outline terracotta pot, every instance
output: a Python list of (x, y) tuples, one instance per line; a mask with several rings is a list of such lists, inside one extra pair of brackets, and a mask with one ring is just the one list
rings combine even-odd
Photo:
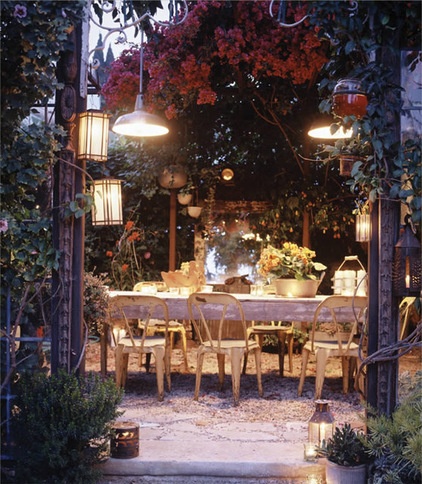
[(191, 202), (193, 195), (189, 193), (178, 193), (177, 196), (179, 203), (183, 205), (187, 205)]
[(308, 280), (286, 279), (275, 279), (274, 282), (276, 293), (276, 295), (287, 297), (315, 297), (321, 280)]
[(200, 216), (202, 209), (202, 207), (193, 206), (189, 206), (187, 209), (189, 215), (194, 218), (198, 218)]
[(171, 189), (175, 189), (183, 187), (187, 182), (187, 175), (183, 167), (179, 165), (173, 165), (168, 168), (164, 169), (162, 173), (158, 178), (159, 185), (164, 188)]
[(326, 463), (326, 484), (366, 484), (366, 466), (365, 464), (357, 466), (348, 467), (339, 465), (327, 460)]

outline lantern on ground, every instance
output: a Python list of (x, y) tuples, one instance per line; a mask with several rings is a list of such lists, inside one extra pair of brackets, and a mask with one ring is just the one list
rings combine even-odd
[(134, 458), (139, 456), (139, 424), (135, 422), (125, 421), (121, 421), (112, 424), (111, 451), (111, 458), (126, 459)]
[(334, 430), (335, 422), (334, 418), (329, 409), (329, 402), (326, 400), (316, 400), (315, 403), (316, 406), (315, 411), (308, 423), (308, 442), (316, 447), (324, 448), (325, 447), (327, 440), (332, 437)]

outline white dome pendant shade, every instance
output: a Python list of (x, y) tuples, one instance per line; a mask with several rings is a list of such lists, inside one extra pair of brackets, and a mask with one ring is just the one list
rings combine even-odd
[(135, 110), (131, 113), (120, 116), (116, 121), (112, 129), (113, 132), (122, 135), (136, 137), (146, 137), (159, 136), (167, 134), (169, 130), (164, 121), (158, 116), (144, 110), (143, 103), (143, 59), (144, 55), (143, 40), (144, 32), (141, 28), (140, 66), (139, 77), (139, 93), (137, 96), (135, 106)]
[(143, 105), (143, 94), (138, 94), (136, 99), (135, 110), (131, 113), (120, 116), (116, 121), (112, 129), (112, 131), (118, 134), (127, 136), (140, 137), (159, 136), (167, 134), (169, 130), (164, 121), (158, 116), (144, 110)]

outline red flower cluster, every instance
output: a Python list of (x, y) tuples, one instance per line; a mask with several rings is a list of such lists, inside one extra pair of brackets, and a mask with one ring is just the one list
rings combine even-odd
[[(234, 86), (240, 89), (246, 85), (250, 88), (258, 89), (261, 80), (286, 79), (290, 83), (298, 85), (308, 82), (327, 60), (324, 51), (314, 29), (305, 22), (294, 28), (282, 28), (269, 16), (268, 1), (253, 1), (231, 2), (233, 18), (227, 18), (227, 2), (198, 1), (194, 3), (186, 21), (177, 27), (156, 27), (156, 35), (160, 40), (145, 45), (144, 67), (146, 71), (144, 90), (146, 104), (159, 110), (165, 110), (168, 118), (176, 117), (191, 104), (214, 104), (217, 99), (217, 92), (220, 86)], [(109, 78), (102, 91), (109, 109), (132, 108), (139, 86), (139, 51), (127, 51), (113, 64)], [(299, 19), (303, 16), (306, 4), (287, 14)]]

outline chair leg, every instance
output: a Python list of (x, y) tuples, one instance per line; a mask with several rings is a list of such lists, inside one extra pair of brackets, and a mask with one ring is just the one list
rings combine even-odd
[[(146, 371), (148, 374), (150, 371), (151, 353), (148, 353), (145, 355), (146, 357), (145, 365)], [(140, 359), (140, 364), (141, 366), (142, 359), (142, 355), (141, 353), (139, 357)]]
[(262, 377), (261, 366), (261, 348), (254, 350), (255, 360), (256, 371), (257, 377), (258, 393), (260, 397), (263, 397)]
[(308, 349), (303, 348), (302, 351), (302, 363), (301, 372), (298, 389), (298, 396), (301, 396), (302, 394), (305, 378), (306, 374), (306, 370), (309, 357), (309, 353), (310, 353)]
[(278, 349), (279, 367), (279, 371), (280, 377), (283, 377), (284, 373), (284, 363), (285, 351), (286, 337), (286, 333), (283, 331), (279, 331), (277, 332), (278, 344)]
[(232, 348), (230, 354), (231, 363), (232, 379), (232, 387), (234, 403), (235, 407), (239, 404), (240, 392), (241, 363), (244, 355), (244, 350), (240, 348)]
[(218, 353), (217, 355), (218, 369), (219, 391), (222, 391), (224, 386), (225, 370), (225, 355), (223, 354)]
[(247, 363), (248, 359), (248, 355), (246, 352), (243, 359), (243, 365), (242, 374), (246, 374)]
[(171, 352), (170, 350), (167, 346), (164, 353), (164, 370), (166, 378), (168, 391), (170, 392), (171, 390)]
[(351, 358), (347, 356), (343, 356), (342, 358), (341, 356), (342, 364), (342, 369), (343, 389), (343, 393), (346, 394), (348, 393), (349, 383), (350, 374), (350, 370), (351, 366), (350, 363)]
[(180, 331), (182, 342), (183, 355), (184, 359), (185, 370), (188, 374), (189, 371), (189, 368), (187, 354), (187, 341), (186, 330), (183, 326)]
[(292, 373), (293, 371), (293, 350), (294, 342), (293, 333), (287, 333), (287, 344), (288, 348), (289, 364), (289, 372)]
[(315, 351), (316, 361), (316, 371), (315, 394), (315, 399), (321, 399), (322, 390), (325, 376), (325, 371), (327, 359), (329, 355), (329, 349), (328, 351), (324, 349), (320, 348)]
[(202, 370), (203, 365), (204, 353), (200, 352), (198, 352), (197, 359), (197, 365), (196, 378), (195, 387), (194, 400), (198, 400), (201, 382)]
[(164, 364), (165, 352), (164, 348), (157, 347), (153, 349), (153, 353), (155, 358), (156, 369), (156, 373), (158, 392), (158, 400), (163, 402), (164, 396)]
[(123, 358), (123, 352), (124, 346), (122, 345), (117, 345), (116, 349), (115, 350), (115, 380), (117, 388), (122, 386), (122, 380)]

